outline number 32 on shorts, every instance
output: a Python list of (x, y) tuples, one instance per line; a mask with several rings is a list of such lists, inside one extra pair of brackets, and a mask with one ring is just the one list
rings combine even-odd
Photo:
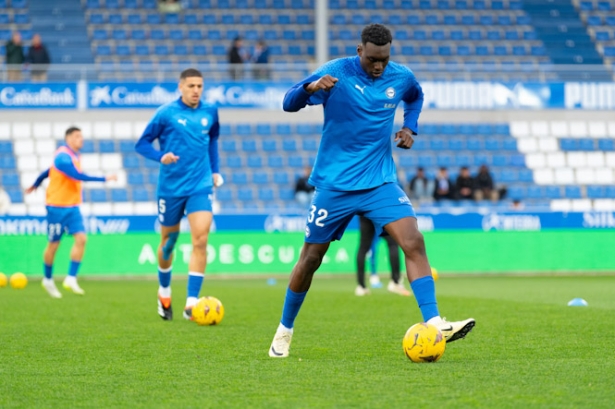
[[(324, 222), (328, 215), (328, 211), (325, 209), (317, 209), (315, 205), (312, 205), (308, 216), (308, 223), (311, 223), (310, 224), (314, 222), (315, 225), (319, 227), (324, 227), (325, 223)], [(316, 214), (317, 215), (319, 216), (315, 218)]]

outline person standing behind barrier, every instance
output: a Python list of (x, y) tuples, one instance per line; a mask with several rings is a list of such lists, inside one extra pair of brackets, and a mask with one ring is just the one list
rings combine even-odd
[(269, 70), (268, 66), (269, 60), (269, 50), (264, 40), (259, 40), (256, 45), (254, 53), (252, 56), (252, 61), (254, 65), (253, 74), (254, 72), (254, 79), (259, 80), (265, 80), (269, 79)]
[(31, 81), (47, 81), (47, 71), (50, 60), (49, 54), (45, 45), (41, 43), (41, 38), (39, 34), (35, 34), (32, 39), (32, 43), (28, 51), (26, 61), (34, 66), (31, 69)]
[(22, 65), (25, 60), (21, 36), (19, 32), (14, 32), (10, 40), (6, 43), (5, 50), (5, 62), (7, 65), (8, 81), (17, 82), (22, 80)]
[(236, 37), (233, 42), (228, 54), (230, 67), (230, 74), (232, 79), (236, 81), (238, 80), (242, 80), (244, 75), (244, 69), (243, 65), (247, 59), (245, 56), (244, 50), (242, 49), (243, 45), (243, 41), (241, 37)]
[[(364, 296), (371, 293), (365, 284), (365, 262), (367, 254), (375, 241), (377, 243), (379, 238), (375, 238), (375, 229), (373, 223), (368, 219), (362, 216), (359, 216), (360, 243), (356, 258), (357, 266), (357, 278), (358, 284), (355, 290), (355, 296)], [(401, 281), (400, 267), (399, 246), (391, 236), (387, 235), (383, 237), (387, 243), (389, 251), (389, 256), (391, 271), (391, 280), (387, 287), (388, 291), (399, 295), (408, 296), (411, 294), (403, 285)]]

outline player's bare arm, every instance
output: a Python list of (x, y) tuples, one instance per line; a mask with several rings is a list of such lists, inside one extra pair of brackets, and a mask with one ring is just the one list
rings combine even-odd
[(174, 155), (172, 152), (170, 152), (163, 155), (160, 161), (162, 164), (166, 165), (170, 164), (175, 163), (179, 160), (179, 156)]
[(105, 181), (109, 182), (110, 181), (117, 181), (118, 179), (117, 175), (113, 174), (109, 175), (105, 177)]
[(321, 90), (330, 91), (335, 85), (338, 81), (338, 79), (328, 74), (327, 74), (317, 80), (312, 82), (305, 86), (305, 89), (308, 93), (312, 94)]
[(408, 128), (403, 127), (400, 131), (398, 131), (395, 135), (394, 141), (397, 142), (397, 147), (404, 149), (411, 149), (414, 142), (413, 136), (414, 132)]
[(27, 194), (31, 194), (33, 192), (38, 188), (34, 186), (31, 186), (26, 189), (25, 188), (25, 193)]

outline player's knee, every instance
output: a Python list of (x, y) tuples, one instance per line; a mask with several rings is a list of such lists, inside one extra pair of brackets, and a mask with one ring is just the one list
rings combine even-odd
[(417, 230), (413, 230), (407, 234), (400, 245), (407, 256), (411, 257), (418, 254), (422, 255), (425, 254), (425, 247), (424, 238), (421, 232)]
[(78, 234), (74, 236), (75, 244), (76, 245), (80, 247), (84, 247), (86, 245), (87, 239), (86, 235), (84, 234)]
[(322, 255), (312, 252), (307, 252), (306, 254), (302, 255), (301, 259), (301, 263), (305, 271), (313, 273), (318, 269), (321, 264), (322, 260)]
[(208, 234), (206, 233), (202, 233), (204, 234), (199, 234), (194, 236), (192, 239), (193, 249), (198, 249), (205, 250), (207, 245), (208, 239)]

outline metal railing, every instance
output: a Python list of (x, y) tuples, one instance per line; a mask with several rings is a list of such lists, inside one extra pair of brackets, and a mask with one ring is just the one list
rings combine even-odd
[[(42, 66), (30, 65), (5, 65), (0, 68), (0, 83), (21, 82), (70, 82), (82, 80), (93, 81), (105, 81), (158, 82), (177, 81), (182, 70), (188, 68), (196, 68), (202, 71), (206, 81), (284, 81), (289, 82), (299, 81), (308, 76), (317, 66), (313, 63), (285, 63), (232, 65), (227, 63), (171, 62), (146, 64), (131, 61), (125, 62), (83, 65), (73, 64), (54, 64)], [(413, 70), (419, 81), (487, 81), (506, 82), (595, 81), (615, 81), (614, 68), (604, 65), (561, 65), (549, 64), (515, 65), (480, 62), (462, 64), (444, 61), (430, 63), (418, 62), (405, 64)]]

